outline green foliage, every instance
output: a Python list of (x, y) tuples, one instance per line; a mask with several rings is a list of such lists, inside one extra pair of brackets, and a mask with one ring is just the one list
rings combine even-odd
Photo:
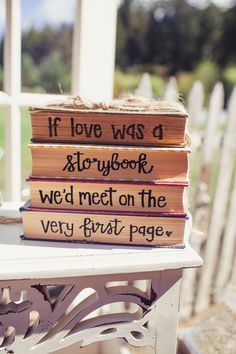
[(116, 56), (116, 64), (122, 69), (145, 62), (146, 58), (146, 54), (148, 49), (147, 46), (148, 45), (146, 36), (148, 29), (149, 18), (149, 14), (140, 6), (135, 6), (135, 2), (131, 0), (127, 0), (123, 2), (118, 11), (117, 26)]
[(223, 78), (226, 83), (230, 86), (233, 87), (235, 84), (236, 86), (236, 65), (232, 66), (226, 67), (224, 71), (223, 72)]
[(226, 96), (229, 97), (233, 89), (236, 84), (236, 65), (231, 65), (227, 67), (226, 67), (223, 72), (223, 80)]
[(220, 71), (218, 65), (212, 61), (208, 60), (202, 60), (198, 65), (194, 71), (194, 79), (202, 81), (205, 91), (205, 92), (209, 92), (217, 81), (220, 79)]
[[(133, 92), (137, 87), (141, 78), (142, 74), (140, 71), (131, 71), (125, 72), (117, 69), (115, 72), (114, 89), (114, 96), (117, 97), (121, 94), (124, 93), (133, 93)], [(160, 97), (164, 93), (165, 85), (165, 80), (159, 76), (158, 75), (150, 74), (151, 81), (153, 92), (156, 97)]]
[[(204, 58), (208, 58), (212, 60), (220, 61), (222, 53), (218, 50), (224, 31), (224, 21), (227, 11), (223, 12), (219, 8), (212, 4), (203, 10), (192, 6), (187, 1), (181, 0), (157, 0), (142, 6), (142, 3), (135, 0), (124, 0), (121, 5), (118, 14), (118, 24), (117, 45), (116, 49), (117, 55), (117, 64), (124, 69), (137, 64), (145, 66), (146, 64), (159, 65), (165, 66), (169, 75), (173, 75), (180, 71), (191, 71)], [(236, 47), (230, 46), (231, 52), (236, 53)], [(234, 17), (236, 24), (236, 13)]]
[(22, 63), (22, 80), (23, 86), (32, 91), (40, 92), (59, 93), (62, 88), (63, 93), (68, 93), (70, 89), (71, 59), (72, 47), (72, 26), (62, 26), (61, 28), (57, 29), (46, 27), (39, 31), (33, 28), (23, 34), (22, 43), (22, 50), (23, 54)]
[(122, 93), (130, 93), (134, 91), (134, 90), (137, 86), (141, 78), (141, 73), (135, 72), (123, 72), (120, 70), (116, 70), (115, 72), (114, 85), (114, 96), (117, 97)]
[(180, 94), (184, 97), (185, 101), (186, 99), (188, 94), (193, 84), (194, 79), (192, 73), (190, 72), (179, 72), (177, 76), (177, 82)]
[(56, 51), (51, 53), (48, 57), (44, 59), (40, 65), (40, 82), (43, 86), (46, 92), (60, 93), (61, 88), (63, 93), (69, 92), (70, 88), (70, 75), (67, 71), (65, 66), (59, 53)]
[(222, 14), (222, 26), (220, 30), (221, 32), (221, 37), (218, 44), (218, 53), (217, 57), (219, 63), (222, 68), (229, 65), (233, 65), (236, 64), (236, 48), (235, 44), (236, 22), (236, 4), (234, 0), (234, 6), (226, 11)]
[(70, 70), (71, 66), (72, 40), (72, 26), (65, 26), (65, 25), (60, 28), (56, 28), (46, 27), (41, 30), (37, 30), (33, 28), (23, 34), (22, 41), (22, 53), (28, 53), (32, 58), (35, 64), (41, 64), (42, 60), (46, 58), (55, 51), (59, 53), (65, 65), (67, 70)]
[[(158, 97), (163, 90), (164, 80), (171, 75), (176, 75), (180, 86), (181, 93), (185, 96), (188, 89), (193, 79), (198, 78), (202, 80), (207, 91), (211, 88), (215, 81), (220, 78), (219, 70), (223, 71), (225, 67), (233, 67), (236, 63), (236, 48), (235, 44), (236, 22), (236, 2), (233, 7), (223, 11), (212, 3), (204, 9), (191, 6), (188, 0), (153, 0), (148, 2), (139, 0), (123, 0), (118, 8), (116, 50), (116, 65), (123, 73), (116, 72), (114, 92), (116, 96), (121, 92), (128, 90), (133, 90), (135, 84), (139, 81), (140, 73), (147, 72), (156, 75), (151, 79), (155, 93)], [(22, 80), (23, 90), (29, 91), (59, 93), (59, 83), (66, 94), (70, 89), (71, 60), (72, 48), (72, 26), (64, 25), (59, 28), (46, 27), (39, 30), (32, 28), (28, 31), (23, 33), (22, 40)], [(2, 87), (3, 41), (0, 41), (0, 90)], [(231, 73), (224, 72), (224, 80), (228, 90), (232, 86)], [(194, 69), (194, 74), (191, 78), (191, 73)]]
[(33, 87), (38, 85), (40, 81), (40, 76), (39, 67), (36, 65), (35, 64), (32, 58), (28, 53), (24, 53), (22, 56), (22, 80), (25, 87)]
[(155, 75), (151, 75), (151, 77), (152, 89), (155, 97), (157, 97), (157, 98), (162, 96), (164, 92), (165, 86), (165, 80), (159, 76)]

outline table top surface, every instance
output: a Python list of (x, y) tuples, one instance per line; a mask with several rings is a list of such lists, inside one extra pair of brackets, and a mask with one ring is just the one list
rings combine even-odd
[(6, 225), (2, 224), (0, 228), (0, 280), (19, 279), (44, 278), (71, 276), (79, 276), (105, 274), (118, 274), (155, 271), (169, 269), (196, 267), (202, 265), (202, 260), (192, 248), (187, 243), (185, 248), (181, 249), (115, 245), (70, 243), (61, 242), (30, 240), (23, 240), (19, 237), (23, 232), (22, 224), (10, 224)]

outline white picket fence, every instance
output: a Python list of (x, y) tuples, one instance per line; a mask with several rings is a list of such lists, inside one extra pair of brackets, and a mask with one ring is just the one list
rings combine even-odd
[[(186, 104), (190, 116), (189, 127), (192, 137), (191, 172), (191, 209), (193, 221), (193, 231), (190, 238), (190, 243), (204, 259), (204, 266), (200, 269), (191, 269), (185, 271), (182, 284), (181, 309), (181, 318), (185, 319), (208, 308), (211, 303), (217, 301), (221, 290), (236, 279), (236, 263), (234, 259), (236, 255), (236, 182), (235, 166), (236, 146), (236, 87), (233, 91), (228, 101), (226, 110), (224, 110), (224, 89), (222, 83), (217, 82), (210, 96), (208, 108), (204, 108), (204, 90), (201, 82), (196, 81), (189, 94)], [(168, 83), (163, 98), (177, 101), (179, 94), (175, 78), (171, 78)], [(142, 79), (136, 93), (146, 95), (143, 91), (147, 85), (147, 75), (145, 74), (145, 86), (142, 87)], [(200, 125), (205, 128), (200, 131), (199, 126)]]

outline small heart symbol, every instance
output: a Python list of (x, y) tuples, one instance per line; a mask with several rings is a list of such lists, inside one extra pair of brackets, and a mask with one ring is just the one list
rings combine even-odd
[(167, 238), (168, 236), (169, 238), (172, 234), (172, 231), (166, 231)]

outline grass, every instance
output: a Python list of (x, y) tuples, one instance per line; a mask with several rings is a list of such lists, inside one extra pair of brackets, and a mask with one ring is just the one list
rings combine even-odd
[(114, 96), (117, 97), (122, 93), (132, 93), (137, 87), (139, 82), (141, 78), (141, 73), (135, 72), (131, 72), (125, 73), (119, 70), (116, 70), (115, 72), (114, 85)]
[[(121, 94), (124, 93), (133, 93), (136, 88), (137, 88), (142, 75), (140, 72), (131, 71), (129, 72), (123, 72), (119, 70), (115, 70), (114, 91), (114, 96), (117, 97)], [(156, 97), (160, 97), (163, 95), (165, 87), (165, 81), (159, 76), (150, 74), (151, 83), (154, 96)]]

